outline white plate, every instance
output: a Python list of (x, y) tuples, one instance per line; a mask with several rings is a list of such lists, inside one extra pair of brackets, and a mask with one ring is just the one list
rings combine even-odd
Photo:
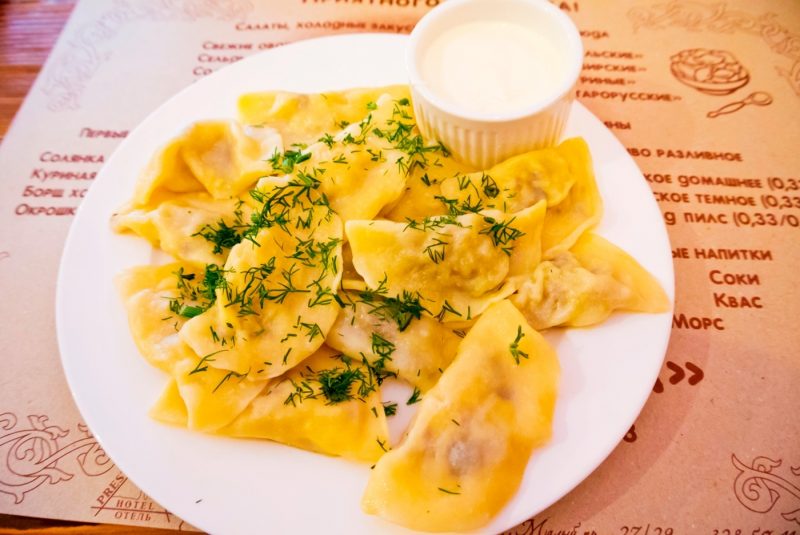
[[(57, 314), (58, 339), (66, 376), (81, 413), (106, 452), (137, 485), (159, 503), (193, 525), (213, 533), (405, 533), (409, 531), (362, 513), (359, 505), (370, 467), (267, 442), (215, 437), (161, 425), (145, 415), (167, 379), (140, 357), (129, 334), (125, 312), (112, 284), (113, 276), (127, 266), (150, 263), (153, 253), (144, 240), (112, 234), (108, 224), (112, 211), (131, 197), (135, 178), (155, 149), (194, 120), (235, 116), (236, 96), (248, 91), (275, 89), (309, 92), (406, 82), (403, 61), (406, 37), (374, 34), (330, 37), (297, 43), (255, 55), (197, 82), (164, 104), (131, 133), (107, 162), (82, 204), (67, 239), (58, 279)], [(598, 328), (567, 331), (554, 337), (563, 371), (551, 442), (534, 453), (517, 495), (483, 532), (499, 532), (529, 518), (559, 499), (592, 472), (620, 441), (640, 411), (660, 370), (670, 331), (671, 313), (655, 315), (616, 315)], [(659, 210), (638, 168), (616, 138), (583, 105), (575, 104), (566, 133), (585, 137), (593, 153), (597, 177), (606, 208), (600, 232), (637, 258), (673, 296), (673, 274), (669, 242)]]

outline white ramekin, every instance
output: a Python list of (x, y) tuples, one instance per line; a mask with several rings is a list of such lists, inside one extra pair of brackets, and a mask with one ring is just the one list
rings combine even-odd
[[(583, 49), (579, 32), (568, 16), (545, 0), (448, 0), (425, 15), (411, 33), (406, 60), (416, 120), (424, 136), (444, 143), (458, 159), (480, 169), (485, 169), (515, 154), (557, 144), (569, 114), (574, 96), (574, 88), (582, 67)], [(431, 91), (421, 73), (420, 61), (435, 38), (445, 31), (458, 25), (478, 21), (504, 21), (529, 26), (548, 39), (562, 52), (566, 68), (560, 84), (552, 92), (539, 98), (533, 97), (529, 105), (512, 113), (482, 114), (462, 109)]]

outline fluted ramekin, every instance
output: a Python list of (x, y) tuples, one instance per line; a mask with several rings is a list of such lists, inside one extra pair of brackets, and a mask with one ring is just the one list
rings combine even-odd
[[(458, 159), (480, 169), (485, 169), (513, 155), (558, 143), (574, 100), (574, 88), (582, 67), (583, 49), (579, 32), (568, 16), (545, 0), (448, 0), (422, 18), (411, 34), (406, 58), (407, 68), (417, 122), (424, 136), (444, 143)], [(559, 52), (565, 65), (562, 73), (550, 92), (537, 96), (533, 95), (529, 103), (517, 110), (501, 113), (480, 113), (464, 109), (457, 104), (447, 100), (430, 88), (422, 73), (420, 64), (428, 48), (437, 37), (447, 30), (466, 23), (486, 21), (509, 22), (529, 27), (550, 41)]]

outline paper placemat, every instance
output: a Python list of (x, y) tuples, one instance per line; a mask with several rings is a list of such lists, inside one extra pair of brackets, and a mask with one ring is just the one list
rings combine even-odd
[[(794, 274), (800, 258), (800, 5), (794, 0), (624, 0), (554, 2), (580, 27), (587, 53), (576, 96), (616, 134), (639, 164), (660, 204), (671, 236), (676, 274), (676, 304), (672, 338), (663, 369), (642, 414), (609, 459), (581, 485), (556, 504), (512, 531), (524, 535), (566, 533), (757, 535), (800, 533), (800, 335), (794, 321), (800, 314), (800, 295)], [(183, 529), (191, 527), (148, 498), (116, 468), (81, 421), (63, 377), (55, 339), (54, 294), (59, 257), (73, 213), (104, 161), (130, 130), (164, 100), (188, 84), (242, 57), (296, 40), (333, 33), (372, 32), (406, 33), (439, 0), (230, 0), (225, 2), (148, 0), (82, 1), (76, 8), (0, 148), (0, 384), (0, 513)]]

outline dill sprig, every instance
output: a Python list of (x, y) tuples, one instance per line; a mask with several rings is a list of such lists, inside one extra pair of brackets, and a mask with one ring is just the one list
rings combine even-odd
[(389, 417), (394, 416), (397, 412), (397, 408), (398, 406), (396, 402), (382, 402), (383, 407), (385, 416)]
[(296, 405), (310, 399), (319, 399), (324, 400), (326, 405), (331, 405), (353, 400), (364, 401), (377, 387), (374, 376), (369, 370), (361, 366), (353, 366), (353, 360), (345, 355), (338, 355), (332, 358), (338, 359), (343, 365), (316, 371), (307, 366), (305, 370), (300, 372), (300, 378), (290, 380), (294, 389), (284, 401), (285, 405)]
[(434, 237), (432, 242), (424, 248), (424, 252), (434, 264), (438, 264), (445, 259), (445, 249), (449, 242), (445, 241), (438, 237)]
[(417, 403), (422, 400), (421, 392), (418, 387), (415, 386), (413, 391), (412, 394), (408, 400), (407, 399), (406, 405), (412, 405)]
[(428, 145), (416, 129), (416, 124), (410, 112), (410, 99), (404, 98), (394, 101), (391, 119), (386, 120), (386, 129), (373, 128), (372, 134), (389, 142), (394, 149), (404, 153), (404, 155), (397, 158), (395, 162), (401, 172), (405, 175), (409, 175), (418, 167), (425, 169), (430, 163), (428, 159), (429, 155), (438, 153), (447, 158), (451, 154), (442, 143)]
[(317, 323), (303, 322), (301, 316), (298, 316), (296, 323), (294, 326), (295, 329), (299, 331), (305, 331), (308, 338), (309, 342), (313, 341), (318, 335), (324, 337), (321, 327)]
[(216, 289), (225, 288), (227, 284), (224, 275), (225, 271), (217, 264), (207, 264), (205, 268), (202, 280), (195, 284), (196, 275), (192, 273), (186, 273), (183, 266), (173, 273), (177, 279), (176, 286), (179, 296), (169, 299), (169, 309), (175, 315), (187, 318), (191, 318), (201, 314), (210, 308), (216, 300)]
[(191, 237), (202, 237), (213, 245), (212, 254), (220, 254), (241, 242), (244, 236), (244, 231), (248, 225), (244, 224), (242, 207), (245, 202), (238, 200), (234, 210), (234, 221), (230, 225), (224, 218), (220, 218), (215, 224), (204, 224), (198, 231), (191, 235)]
[(516, 338), (509, 346), (509, 350), (517, 365), (521, 364), (520, 363), (520, 359), (523, 358), (527, 359), (530, 356), (519, 348), (519, 344), (523, 337), (525, 336), (522, 330), (522, 326), (520, 325), (517, 330)]
[(499, 195), (500, 191), (498, 186), (495, 180), (489, 175), (483, 173), (481, 177), (481, 187), (484, 194), (485, 195), (490, 198), (495, 198)]
[(457, 310), (446, 300), (444, 300), (442, 307), (439, 312), (439, 313), (434, 316), (438, 321), (442, 322), (448, 313), (458, 317), (463, 317), (462, 313)]
[[(391, 356), (396, 349), (394, 343), (384, 338), (376, 332), (372, 332), (371, 337), (371, 352), (378, 357), (374, 362), (370, 363), (372, 370), (377, 374), (381, 374), (386, 369), (386, 360), (392, 360)], [(380, 381), (382, 383), (382, 377)]]
[(292, 173), (296, 165), (311, 159), (311, 154), (312, 153), (292, 150), (288, 150), (284, 152), (280, 152), (276, 149), (272, 157), (268, 159), (274, 170), (280, 171), (286, 174)]
[(392, 297), (386, 297), (378, 301), (366, 303), (371, 307), (370, 313), (377, 316), (382, 319), (396, 322), (399, 331), (404, 331), (414, 319), (420, 319), (423, 312), (427, 312), (427, 310), (420, 302), (421, 294), (415, 294), (409, 291), (403, 290), (402, 294)]
[(246, 226), (240, 224), (228, 225), (224, 219), (220, 219), (216, 224), (206, 224), (191, 236), (200, 236), (213, 245), (212, 254), (221, 254), (224, 250), (229, 249), (242, 241)]
[(525, 233), (518, 229), (511, 226), (515, 219), (515, 216), (506, 221), (499, 221), (490, 216), (484, 216), (483, 221), (488, 225), (479, 231), (479, 234), (490, 236), (495, 247), (502, 246), (503, 251), (510, 256), (513, 247), (505, 247), (511, 242), (525, 235)]
[(265, 192), (257, 189), (250, 190), (250, 196), (262, 206), (251, 214), (251, 221), (242, 234), (242, 238), (250, 241), (256, 245), (260, 245), (256, 238), (261, 229), (277, 226), (289, 233), (288, 226), (292, 217), (292, 209), (300, 208), (304, 215), (297, 216), (298, 222), (296, 227), (300, 228), (309, 226), (316, 209), (323, 209), (326, 217), (332, 212), (327, 196), (316, 193), (321, 185), (321, 179), (325, 172), (324, 168), (315, 167), (308, 171), (298, 169), (287, 183), (277, 186)]
[(441, 195), (434, 196), (434, 199), (442, 203), (448, 211), (448, 215), (452, 217), (463, 215), (469, 213), (477, 213), (484, 209), (483, 200), (477, 194), (475, 199), (475, 201), (470, 193), (462, 200), (445, 197)]
[(354, 398), (350, 391), (353, 385), (357, 381), (363, 381), (363, 374), (359, 369), (333, 370), (327, 369), (320, 372), (317, 377), (322, 395), (328, 400), (328, 404), (335, 404)]
[(229, 380), (234, 377), (238, 378), (240, 382), (246, 378), (249, 373), (249, 369), (247, 372), (242, 373), (238, 373), (234, 371), (229, 371), (219, 382), (212, 391), (212, 394), (216, 392), (220, 388)]
[(238, 306), (238, 316), (253, 315), (258, 313), (255, 307), (257, 302), (259, 308), (263, 308), (265, 302), (269, 297), (269, 292), (266, 283), (276, 268), (276, 258), (273, 256), (260, 265), (251, 267), (242, 272), (242, 284), (236, 287), (228, 286), (226, 294), (227, 302), (226, 306)]
[(461, 214), (448, 214), (450, 215), (427, 216), (420, 220), (406, 218), (406, 225), (403, 230), (411, 229), (426, 232), (440, 230), (447, 226), (454, 226), (462, 228), (470, 228), (457, 220), (457, 215), (463, 215)]
[(374, 354), (382, 358), (391, 360), (391, 355), (395, 350), (395, 344), (375, 332), (372, 332), (371, 337), (371, 349)]
[(208, 363), (215, 361), (214, 356), (222, 352), (228, 351), (227, 349), (223, 349), (208, 354), (202, 357), (198, 362), (194, 369), (189, 372), (188, 375), (192, 375), (196, 373), (204, 372), (208, 370), (209, 365)]

